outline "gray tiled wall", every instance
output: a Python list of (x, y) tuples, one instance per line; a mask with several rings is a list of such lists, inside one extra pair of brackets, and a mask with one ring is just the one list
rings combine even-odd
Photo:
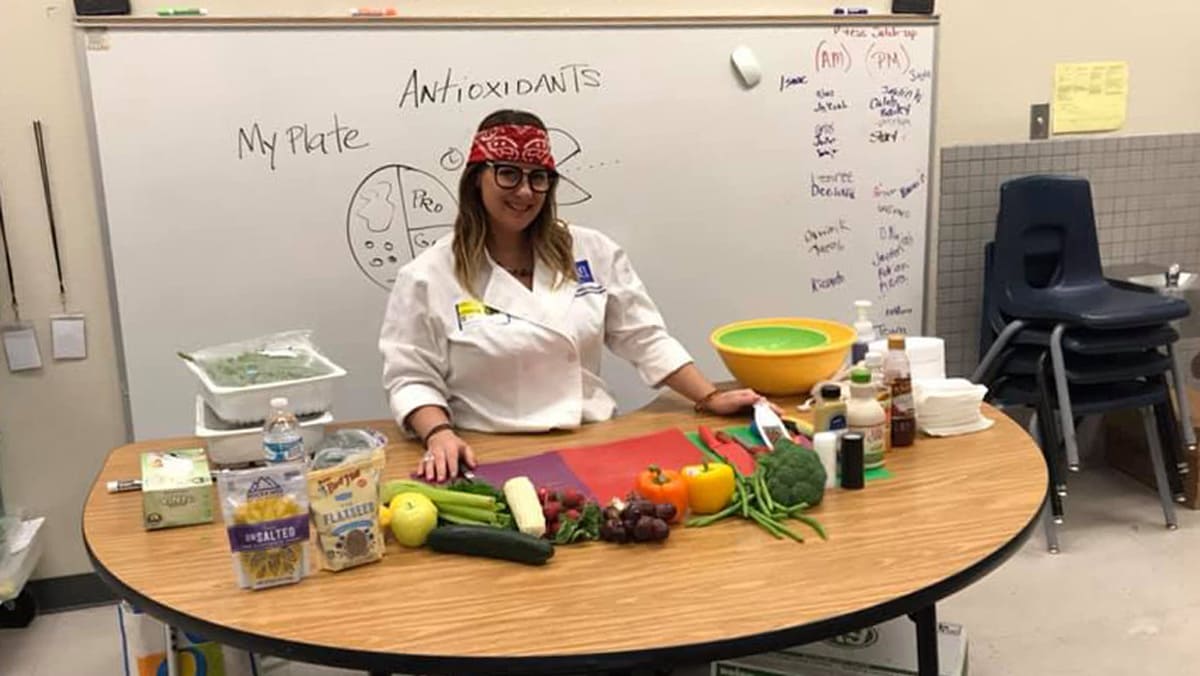
[(942, 150), (940, 171), (941, 181), (937, 261), (936, 332), (946, 340), (947, 371), (953, 375), (969, 375), (978, 359), (978, 328), (982, 294), (982, 254), (984, 244), (992, 239), (998, 207), (999, 186), (1008, 179), (1031, 174), (1060, 174), (1087, 177), (1091, 183), (1101, 254), (1105, 265), (1141, 262), (1164, 264), (1179, 262), (1188, 270), (1200, 270), (1200, 133), (1095, 139), (1042, 141), (1015, 144), (951, 147)]

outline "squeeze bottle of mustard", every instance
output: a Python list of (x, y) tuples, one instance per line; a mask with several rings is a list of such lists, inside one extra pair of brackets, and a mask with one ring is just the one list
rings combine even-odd
[(872, 381), (870, 372), (863, 368), (856, 368), (851, 373), (851, 398), (847, 404), (848, 432), (861, 434), (863, 438), (864, 468), (870, 470), (884, 465), (884, 443), (886, 415), (877, 398), (876, 386)]
[(830, 383), (822, 386), (819, 391), (820, 399), (814, 410), (814, 433), (830, 431), (835, 432), (843, 432), (847, 427), (847, 406), (842, 400), (840, 385)]

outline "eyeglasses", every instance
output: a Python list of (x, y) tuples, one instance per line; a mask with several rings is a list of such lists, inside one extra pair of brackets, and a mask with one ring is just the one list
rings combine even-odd
[(513, 165), (489, 161), (485, 164), (493, 169), (493, 174), (496, 185), (505, 190), (518, 188), (527, 176), (530, 189), (536, 193), (546, 193), (554, 186), (558, 178), (558, 174), (552, 170), (542, 169), (525, 170), (520, 167)]

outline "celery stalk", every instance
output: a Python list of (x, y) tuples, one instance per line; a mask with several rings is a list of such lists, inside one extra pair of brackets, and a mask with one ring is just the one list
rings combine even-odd
[(382, 488), (381, 495), (384, 504), (389, 504), (396, 495), (406, 492), (413, 492), (423, 494), (431, 500), (440, 508), (444, 505), (454, 505), (494, 511), (498, 508), (494, 497), (437, 488), (419, 481), (407, 480), (393, 480), (385, 483)]

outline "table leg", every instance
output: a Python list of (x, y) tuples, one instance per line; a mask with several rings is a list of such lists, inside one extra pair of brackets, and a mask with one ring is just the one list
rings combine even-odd
[(918, 653), (918, 676), (939, 676), (938, 642), (936, 613), (935, 604), (926, 607), (908, 616), (916, 624), (916, 637)]
[(167, 672), (167, 676), (178, 676), (179, 672), (176, 652), (174, 628), (170, 625), (164, 623), (164, 633), (166, 649), (165, 650), (165, 657)]

